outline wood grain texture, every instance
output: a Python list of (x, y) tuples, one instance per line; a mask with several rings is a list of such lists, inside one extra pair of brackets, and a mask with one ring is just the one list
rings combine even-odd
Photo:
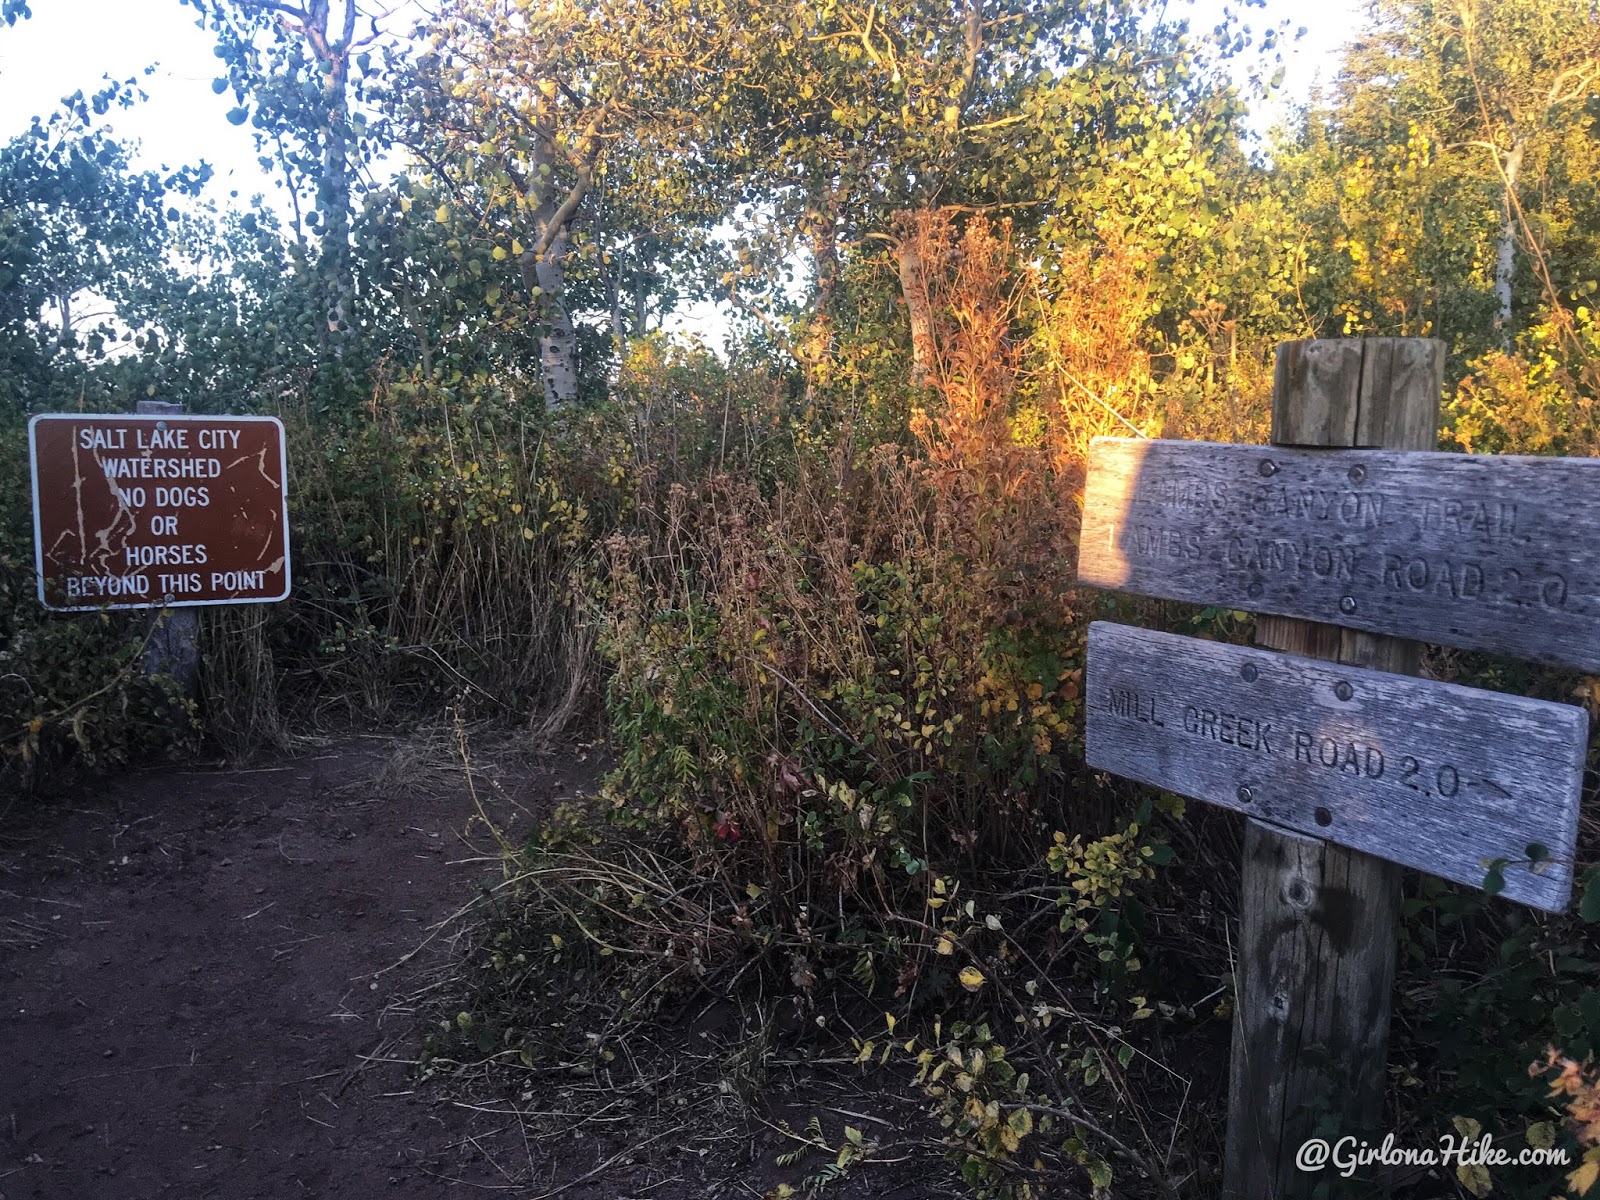
[[(1231, 1068), (1231, 1103), (1227, 1150), (1232, 1179), (1247, 1181), (1234, 1193), (1261, 1200), (1312, 1195), (1321, 1176), (1298, 1171), (1292, 1154), (1309, 1131), (1310, 1114), (1333, 1109), (1344, 1132), (1381, 1136), (1403, 867), (1396, 862), (1252, 820), (1246, 821), (1240, 903), (1240, 966), (1236, 973), (1236, 1017)], [(1290, 618), (1258, 617), (1256, 644), (1298, 655), (1405, 675), (1417, 674), (1421, 646), (1416, 642)]]
[[(1362, 366), (1354, 440), (1350, 442), (1332, 444), (1405, 450), (1435, 451), (1438, 443), (1438, 408), (1444, 377), (1445, 342), (1435, 339), (1405, 338), (1361, 338)], [(1275, 425), (1272, 441), (1278, 445), (1295, 444)]]
[(1600, 461), (1371, 450), (1332, 451), (1110, 438), (1095, 440), (1091, 455), (1079, 565), (1079, 581), (1118, 590), (1286, 616), (1600, 671)]
[(1096, 621), (1089, 632), (1086, 760), (1090, 765), (1472, 886), (1481, 886), (1490, 861), (1525, 862), (1529, 844), (1543, 845), (1551, 862), (1506, 867), (1504, 896), (1550, 911), (1563, 911), (1569, 898), (1589, 716), (1581, 708)]
[[(1325, 1180), (1297, 1170), (1293, 1153), (1315, 1129), (1378, 1135), (1383, 1125), (1388, 1034), (1394, 981), (1401, 867), (1394, 862), (1325, 841), (1318, 843), (1253, 818), (1247, 822), (1241, 892), (1224, 1195), (1249, 1200), (1315, 1200)], [(1443, 346), (1436, 342), (1369, 338), (1358, 342), (1299, 342), (1278, 346), (1272, 443), (1435, 451), (1443, 373)], [(1257, 643), (1291, 652), (1400, 673), (1416, 673), (1419, 645), (1395, 637), (1279, 616), (1257, 616)], [(1350, 358), (1360, 360), (1358, 385), (1328, 388), (1318, 381), (1335, 362), (1340, 380), (1348, 380)]]
[(1436, 339), (1372, 338), (1364, 339), (1312, 339), (1280, 344), (1275, 363), (1273, 442), (1279, 445), (1315, 447), (1374, 447), (1431, 450), (1437, 445), (1436, 410), (1443, 379), (1445, 344)]
[[(1340, 1112), (1342, 1133), (1369, 1132), (1374, 1145), (1380, 1140), (1394, 969), (1393, 939), (1401, 898), (1394, 865), (1305, 835), (1273, 830), (1252, 820), (1245, 825), (1242, 909), (1252, 920), (1270, 917), (1273, 936), (1250, 941), (1251, 959), (1236, 972), (1236, 1011), (1252, 1019), (1235, 1021), (1227, 1150), (1230, 1173), (1226, 1196), (1265, 1200), (1312, 1195), (1329, 1174), (1299, 1172), (1293, 1156), (1320, 1112)], [(1389, 939), (1389, 953), (1362, 953), (1363, 941), (1373, 933)]]
[(1275, 363), (1272, 424), (1276, 440), (1283, 444), (1311, 446), (1354, 446), (1363, 355), (1360, 341), (1323, 339), (1285, 343), (1278, 348)]

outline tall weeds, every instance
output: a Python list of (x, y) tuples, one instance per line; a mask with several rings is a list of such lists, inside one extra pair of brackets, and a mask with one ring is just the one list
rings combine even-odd
[[(798, 459), (796, 477), (768, 487), (744, 474), (722, 473), (674, 488), (656, 522), (607, 544), (604, 649), (612, 669), (607, 706), (622, 764), (613, 785), (620, 804), (681, 826), (691, 845), (727, 870), (810, 906), (821, 902), (820, 888), (887, 917), (921, 903), (936, 870), (1039, 861), (1069, 779), (1080, 699), (1083, 628), (1073, 587), (1082, 443), (1101, 418), (1051, 392), (1055, 412), (1031, 423), (1023, 403), (1040, 409), (1041, 386), (1027, 369), (1026, 323), (1043, 285), (1018, 269), (1007, 229), (976, 218), (958, 230), (949, 214), (926, 214), (907, 224), (933, 314), (927, 393), (910, 416), (910, 446), (855, 447), (846, 441)], [(1123, 330), (1070, 360), (1074, 376), (1114, 397), (1140, 395), (1140, 386), (1111, 376), (1143, 363), (1117, 315), (1096, 310), (1105, 330)], [(1123, 291), (1133, 267), (1103, 271), (1098, 296), (1137, 311)], [(1085, 830), (1105, 815), (1089, 800), (1076, 816)], [(1059, 359), (1072, 345), (1063, 335), (1054, 342)]]

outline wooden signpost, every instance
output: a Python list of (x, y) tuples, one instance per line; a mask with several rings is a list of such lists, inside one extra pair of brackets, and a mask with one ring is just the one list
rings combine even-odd
[(1079, 580), (1118, 590), (1257, 611), (1257, 650), (1096, 623), (1089, 636), (1086, 757), (1090, 765), (1247, 813), (1224, 1195), (1249, 1200), (1311, 1195), (1321, 1178), (1296, 1169), (1294, 1153), (1325, 1116), (1353, 1133), (1381, 1124), (1402, 864), (1473, 886), (1496, 872), (1506, 897), (1556, 912), (1569, 902), (1588, 720), (1584, 709), (1415, 679), (1419, 639), (1600, 671), (1600, 461), (1477, 457), (1435, 453), (1443, 346), (1420, 338), (1293, 342), (1278, 348), (1272, 448), (1098, 439), (1091, 454)]

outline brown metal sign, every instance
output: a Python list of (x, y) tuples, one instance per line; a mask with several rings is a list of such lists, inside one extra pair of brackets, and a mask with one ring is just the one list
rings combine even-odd
[(275, 417), (238, 417), (39, 414), (29, 422), (38, 596), (47, 608), (65, 611), (270, 602), (287, 598), (290, 589), (284, 434), (281, 422)]

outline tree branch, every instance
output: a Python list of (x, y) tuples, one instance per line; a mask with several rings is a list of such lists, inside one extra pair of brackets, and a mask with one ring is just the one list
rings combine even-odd
[(243, 6), (264, 11), (277, 12), (291, 17), (303, 23), (310, 19), (305, 10), (279, 0), (238, 0)]
[(592, 184), (595, 161), (599, 153), (598, 136), (601, 127), (612, 105), (608, 100), (596, 110), (579, 138), (578, 144), (579, 158), (576, 171), (577, 178), (567, 195), (541, 231), (537, 243), (525, 252), (525, 263), (532, 264), (540, 260), (569, 222)]

